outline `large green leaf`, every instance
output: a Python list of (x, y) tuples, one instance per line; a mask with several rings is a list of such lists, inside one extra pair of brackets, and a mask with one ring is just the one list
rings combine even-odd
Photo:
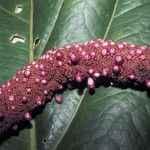
[[(112, 87), (106, 88), (102, 87), (97, 90), (95, 95), (89, 96), (87, 89), (85, 92), (77, 103), (77, 105), (74, 105), (74, 92), (70, 91), (66, 91), (64, 95), (65, 100), (65, 104), (57, 107), (53, 104), (48, 105), (46, 109), (42, 115), (37, 117), (37, 127), (42, 127), (42, 132), (38, 131), (38, 135), (37, 139), (40, 149), (50, 149), (48, 148), (57, 149), (99, 149), (115, 149), (119, 148), (123, 149), (121, 145), (125, 146), (124, 149), (137, 149), (137, 147), (142, 148), (149, 149), (148, 145), (148, 141), (150, 137), (148, 125), (149, 125), (148, 112), (149, 100), (146, 94), (142, 92), (134, 91), (130, 89), (124, 90)], [(83, 42), (90, 39), (100, 38), (110, 38), (116, 41), (120, 40), (127, 41), (131, 43), (142, 44), (149, 44), (149, 31), (150, 17), (146, 14), (150, 13), (148, 1), (127, 1), (129, 2), (121, 1), (109, 1), (103, 0), (99, 1), (80, 1), (80, 2), (68, 0), (69, 1), (64, 1), (60, 11), (52, 33), (49, 34), (49, 41), (46, 47), (46, 49), (63, 45), (67, 43), (79, 42)], [(121, 116), (129, 118), (129, 122), (126, 126), (126, 120), (123, 119), (122, 123), (116, 121), (119, 115), (120, 119)], [(121, 141), (114, 141), (121, 138), (117, 132), (123, 129), (124, 134)], [(143, 115), (143, 110), (146, 116), (145, 123), (140, 119)], [(138, 111), (132, 115), (132, 108), (129, 107), (134, 107)], [(110, 133), (112, 134), (117, 126), (121, 128), (121, 129), (116, 130), (112, 137)], [(96, 116), (102, 113), (106, 113), (106, 116)], [(113, 104), (117, 102), (118, 104), (113, 109)], [(72, 97), (72, 101), (69, 100), (68, 96)], [(124, 106), (127, 110), (122, 110)], [(142, 98), (138, 95), (143, 95), (143, 98)], [(72, 105), (75, 110), (72, 111)], [(113, 127), (109, 128), (111, 123)], [(43, 117), (47, 116), (48, 120)], [(141, 110), (138, 110), (141, 105)], [(143, 108), (141, 104), (141, 103), (143, 103)], [(141, 133), (143, 129), (144, 133)], [(41, 143), (43, 140), (43, 146)], [(106, 128), (104, 133), (104, 128)]]
[(149, 100), (144, 92), (142, 93), (128, 89), (126, 90), (122, 90), (115, 88), (105, 88), (103, 87), (97, 90), (96, 89), (96, 94), (90, 96), (86, 93), (79, 109), (64, 137), (63, 137), (58, 146), (57, 149), (62, 150), (62, 149), (66, 150), (75, 149), (87, 149), (94, 150), (92, 149), (109, 150), (132, 150), (136, 149), (141, 150), (145, 150), (150, 149), (149, 141), (150, 139), (150, 121), (149, 106), (150, 108)]
[[(42, 53), (48, 49), (61, 46), (67, 43), (82, 42), (92, 39), (101, 38), (109, 38), (116, 41), (120, 40), (138, 44), (150, 44), (150, 15), (150, 1), (148, 0), (89, 0), (46, 0), (44, 1), (34, 0), (34, 32), (32, 32), (32, 13), (31, 2), (33, 1), (27, 0), (22, 2), (19, 0), (0, 0), (0, 59), (0, 66), (1, 70), (0, 74), (1, 82), (12, 77), (16, 70), (26, 63), (29, 59), (33, 59), (33, 49), (32, 34), (34, 35), (36, 48), (34, 56), (39, 57)], [(0, 150), (12, 150), (17, 149), (22, 150), (27, 149), (32, 150), (36, 149), (39, 150), (60, 149), (77, 150), (82, 149), (119, 150), (117, 149), (126, 150), (149, 150), (150, 146), (149, 142), (150, 138), (150, 102), (146, 92), (138, 91), (131, 89), (124, 89), (112, 87), (104, 87), (102, 86), (96, 90), (94, 95), (89, 95), (89, 91), (85, 89), (83, 93), (79, 95), (78, 90), (65, 91), (63, 95), (64, 97), (64, 102), (61, 106), (52, 102), (47, 105), (43, 113), (36, 117), (35, 121), (32, 122), (33, 128), (24, 130), (20, 132), (19, 136), (10, 138), (4, 141), (0, 148)], [(21, 42), (11, 43), (10, 38), (16, 34), (21, 38)], [(15, 10), (18, 5), (23, 8), (20, 13), (16, 13)]]
[[(11, 78), (16, 71), (17, 70), (25, 64), (29, 59), (29, 51), (33, 52), (29, 50), (29, 46), (33, 44), (32, 43), (28, 43), (32, 35), (29, 34), (30, 30), (30, 14), (31, 6), (30, 1), (21, 2), (20, 0), (14, 0), (8, 1), (4, 0), (0, 0), (0, 71), (0, 82), (4, 82), (6, 80)], [(7, 149), (14, 150), (18, 149), (23, 150), (31, 149), (30, 148), (30, 130), (25, 129), (21, 132), (20, 132), (19, 136), (15, 137), (11, 137), (5, 141), (4, 141), (0, 147), (1, 150), (9, 150)]]

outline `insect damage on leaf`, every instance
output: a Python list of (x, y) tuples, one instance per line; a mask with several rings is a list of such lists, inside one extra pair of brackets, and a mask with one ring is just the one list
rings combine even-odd
[(14, 44), (18, 42), (25, 43), (25, 38), (24, 37), (17, 34), (13, 35), (12, 35), (10, 39), (11, 43)]

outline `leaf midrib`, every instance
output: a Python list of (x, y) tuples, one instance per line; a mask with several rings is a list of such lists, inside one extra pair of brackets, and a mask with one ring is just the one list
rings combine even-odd
[[(69, 122), (67, 126), (59, 140), (54, 149), (55, 150), (56, 150), (64, 136), (66, 135), (67, 131), (68, 130), (70, 126), (78, 111), (82, 102), (83, 102), (83, 100), (88, 90), (86, 87), (85, 89), (81, 98), (81, 99), (78, 104), (77, 108)], [(118, 0), (116, 0), (114, 6), (112, 13), (112, 15), (109, 22), (104, 35), (103, 38), (104, 39), (106, 39), (112, 24), (116, 9), (118, 5)], [(49, 37), (50, 39), (50, 36)]]
[[(29, 60), (32, 61), (34, 60), (34, 56), (33, 45), (33, 18), (34, 8), (34, 4), (33, 0), (30, 0), (30, 16), (29, 31)], [(35, 124), (35, 120), (32, 120), (31, 122), (32, 126), (33, 127), (29, 129), (29, 136), (30, 150), (36, 150), (36, 133)]]
[(53, 25), (52, 27), (51, 25), (52, 30), (51, 30), (47, 39), (44, 47), (42, 51), (41, 49), (41, 52), (38, 57), (40, 57), (40, 56), (43, 52), (44, 51), (49, 40), (51, 36), (53, 31), (54, 31), (55, 26), (60, 15), (61, 10), (63, 6), (65, 0), (62, 0), (61, 5), (59, 9), (58, 14)]
[(106, 29), (105, 33), (103, 37), (103, 39), (106, 39), (107, 37), (112, 24), (115, 13), (118, 5), (118, 0), (116, 0), (115, 3), (114, 7), (111, 18), (110, 19), (109, 23)]

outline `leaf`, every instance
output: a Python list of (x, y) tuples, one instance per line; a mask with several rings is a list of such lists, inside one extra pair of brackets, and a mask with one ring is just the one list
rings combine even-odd
[[(31, 54), (32, 54), (32, 49), (29, 48), (32, 47), (32, 34), (29, 34), (31, 30), (31, 22), (32, 20), (30, 18), (32, 11), (31, 1), (27, 0), (24, 2), (19, 1), (21, 0), (10, 0), (12, 1), (1, 0), (0, 3), (0, 56), (0, 82), (3, 82), (9, 79), (13, 76), (15, 72), (28, 62)], [(19, 133), (19, 136), (13, 136), (9, 137), (6, 141), (4, 141), (0, 147), (0, 150), (17, 150), (15, 149), (24, 150), (29, 150), (32, 145), (31, 142), (34, 140), (30, 139), (32, 129), (25, 129)]]
[[(26, 2), (22, 3), (15, 1), (14, 0), (8, 3), (5, 2), (7, 1), (1, 0), (0, 3), (0, 21), (1, 19), (0, 28), (0, 69), (1, 67), (0, 76), (1, 76), (0, 81), (2, 82), (6, 80), (6, 79), (10, 79), (15, 72), (28, 61), (28, 56), (29, 58), (28, 51), (29, 43), (28, 39), (29, 33), (29, 20), (30, 14), (24, 12), (30, 12), (27, 10), (30, 10), (29, 1), (27, 4)], [(15, 10), (16, 10), (18, 5), (20, 5), (21, 6), (23, 10), (22, 10), (21, 14), (15, 14)], [(22, 42), (21, 40), (22, 38)]]
[[(108, 1), (105, 2), (103, 7), (106, 8), (105, 10), (107, 18), (105, 18), (102, 13), (100, 18), (94, 11), (90, 9), (88, 11), (92, 12), (93, 11), (93, 15), (97, 18), (91, 22), (89, 21), (89, 24), (85, 24), (84, 25), (85, 20), (84, 15), (82, 11), (86, 4), (86, 1), (81, 2), (77, 3), (77, 1), (70, 1), (72, 0), (65, 2), (62, 4), (61, 9), (58, 14), (59, 14), (52, 32), (48, 33), (49, 37), (49, 41), (47, 45), (46, 46), (45, 50), (63, 45), (67, 43), (82, 42), (86, 41), (92, 38), (96, 38), (98, 37), (97, 32), (98, 30), (101, 35), (100, 36), (104, 35), (100, 31), (105, 32), (101, 30), (103, 29), (107, 30), (106, 29), (107, 24), (109, 23), (109, 19), (111, 16), (113, 9), (112, 4), (114, 3), (108, 3)], [(49, 147), (54, 148), (58, 143), (61, 139), (69, 127), (72, 120), (72, 117), (77, 110), (80, 106), (80, 94), (77, 99), (77, 94), (78, 94), (76, 90), (75, 91), (66, 91), (63, 96), (64, 98), (64, 102), (60, 107), (56, 104), (52, 104), (48, 105), (42, 114), (36, 118), (36, 123), (37, 131), (36, 129), (37, 138), (37, 142), (39, 149), (49, 149)], [(92, 29), (93, 26), (98, 24), (96, 30), (90, 30), (94, 33), (91, 34), (95, 35), (95, 37), (91, 37), (91, 36), (86, 26), (86, 25), (90, 27)], [(92, 16), (88, 16), (89, 12), (85, 9), (86, 14), (88, 18), (87, 17), (87, 21), (93, 19), (92, 18)], [(93, 7), (100, 5), (100, 1), (93, 1)], [(74, 23), (78, 20), (78, 26)], [(81, 37), (80, 38), (81, 33), (85, 36)], [(36, 31), (40, 31), (40, 25), (38, 30)], [(98, 8), (99, 11), (101, 11), (101, 8)], [(66, 38), (68, 36), (68, 37), (69, 42)], [(67, 96), (65, 93), (67, 92)], [(73, 38), (78, 37), (75, 39)], [(69, 30), (72, 29), (72, 31)], [(82, 31), (79, 30), (82, 29)], [(111, 10), (110, 12), (108, 11)]]
[[(42, 1), (34, 0), (34, 6), (35, 10), (34, 15), (34, 32), (32, 32), (32, 26), (31, 11), (33, 10), (30, 5), (32, 1), (27, 0), (22, 2), (19, 0), (12, 0), (7, 2), (7, 0), (0, 0), (0, 18), (1, 22), (0, 27), (0, 62), (1, 73), (0, 71), (1, 82), (3, 82), (7, 79), (11, 78), (15, 71), (25, 64), (28, 60), (33, 58), (32, 53), (33, 53), (32, 49), (33, 43), (36, 47), (34, 56), (39, 57), (42, 53), (48, 49), (58, 47), (67, 43), (82, 42), (92, 39), (101, 38), (105, 38), (112, 39), (116, 41), (126, 41), (137, 44), (146, 44), (150, 43), (150, 23), (149, 10), (150, 4), (149, 0), (131, 0), (127, 1), (117, 0), (84, 0), (80, 1), (76, 0), (54, 0), (48, 0)], [(33, 128), (29, 130), (28, 129), (21, 131), (17, 137), (12, 137), (4, 142), (0, 147), (0, 150), (27, 149), (31, 150), (36, 149), (42, 150), (51, 149), (90, 149), (115, 150), (119, 149), (124, 150), (144, 149), (146, 150), (150, 149), (149, 142), (150, 136), (149, 127), (150, 123), (149, 114), (150, 110), (149, 105), (149, 98), (146, 92), (138, 91), (131, 89), (124, 89), (112, 87), (104, 87), (102, 86), (96, 90), (94, 95), (90, 95), (86, 89), (82, 95), (77, 90), (67, 91), (64, 92), (64, 103), (60, 105), (53, 103), (55, 102), (49, 103), (42, 114), (36, 117), (35, 122), (33, 122)], [(19, 42), (13, 45), (10, 41), (10, 37), (17, 33), (21, 37), (21, 41), (25, 39), (25, 43)], [(17, 5), (23, 6), (21, 13), (14, 13)], [(34, 36), (34, 44), (32, 41), (32, 33)]]
[(101, 87), (103, 88), (98, 89), (94, 95), (89, 96), (88, 92), (83, 98), (87, 100), (83, 100), (79, 110), (78, 111), (67, 132), (59, 144), (57, 149), (63, 149), (67, 150), (74, 149), (91, 149), (114, 150), (125, 149), (132, 150), (137, 149), (141, 150), (141, 149), (145, 150), (150, 148), (149, 142), (150, 138), (150, 127), (149, 129), (150, 121), (150, 117), (149, 110), (150, 103), (148, 98), (146, 98), (146, 92), (138, 92), (130, 89), (122, 90), (115, 88), (110, 87), (108, 88)]
[[(150, 132), (149, 124), (150, 126), (149, 113), (149, 98), (145, 92), (136, 91), (132, 89), (123, 89), (112, 87), (103, 87), (97, 89), (94, 95), (90, 95), (86, 89), (80, 100), (74, 98), (74, 92), (76, 96), (76, 91), (66, 91), (63, 96), (65, 100), (64, 104), (56, 107), (57, 104), (51, 104), (47, 106), (43, 114), (36, 118), (38, 128), (42, 127), (38, 132), (37, 140), (38, 146), (41, 150), (50, 149), (48, 148), (55, 149), (98, 149), (106, 150), (115, 149), (113, 150), (122, 149), (120, 150), (129, 149), (150, 149), (148, 142), (150, 137)], [(149, 37), (150, 27), (150, 19), (148, 15), (150, 12), (149, 8), (150, 4), (149, 1), (136, 0), (124, 1), (118, 0), (114, 1), (100, 0), (73, 1), (69, 0), (63, 3), (53, 30), (49, 35), (49, 41), (45, 49), (47, 49), (61, 46), (67, 43), (82, 42), (92, 39), (101, 38), (113, 39), (115, 41), (128, 41), (129, 43), (142, 44), (146, 44), (150, 43)], [(43, 144), (40, 143), (43, 139)], [(74, 104), (76, 99), (76, 104)], [(48, 120), (44, 118), (48, 118)]]
[(36, 41), (37, 39), (36, 47), (35, 56), (38, 57), (42, 54), (44, 50), (47, 43), (56, 23), (59, 13), (63, 4), (63, 1), (57, 0), (46, 0), (43, 2), (44, 1), (35, 0), (34, 6), (35, 4), (34, 17), (34, 36)]

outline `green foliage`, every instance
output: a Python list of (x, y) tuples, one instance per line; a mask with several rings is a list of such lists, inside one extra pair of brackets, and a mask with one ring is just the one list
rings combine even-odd
[[(25, 0), (0, 0), (0, 81), (3, 82), (11, 78), (16, 71), (32, 59), (32, 54), (37, 58), (46, 50), (61, 46), (67, 43), (82, 42), (92, 39), (100, 38), (111, 39), (115, 41), (124, 41), (141, 45), (150, 44), (150, 0), (85, 0)], [(150, 150), (150, 100), (146, 92), (138, 91), (131, 89), (122, 89), (110, 86), (110, 87), (102, 86), (96, 90), (94, 95), (90, 95), (87, 89), (80, 96), (78, 89), (70, 91), (68, 90), (63, 93), (64, 102), (61, 106), (53, 102), (48, 104), (42, 114), (38, 115), (32, 123), (33, 128), (20, 131), (18, 136), (14, 136), (4, 141), (0, 147), (0, 150), (47, 150), (51, 149), (64, 150), (98, 150)], [(33, 10), (32, 1), (34, 5), (34, 19), (31, 18)], [(16, 10), (16, 8), (23, 9), (19, 14)], [(32, 33), (32, 23), (34, 24)], [(17, 43), (16, 38), (20, 40)]]

